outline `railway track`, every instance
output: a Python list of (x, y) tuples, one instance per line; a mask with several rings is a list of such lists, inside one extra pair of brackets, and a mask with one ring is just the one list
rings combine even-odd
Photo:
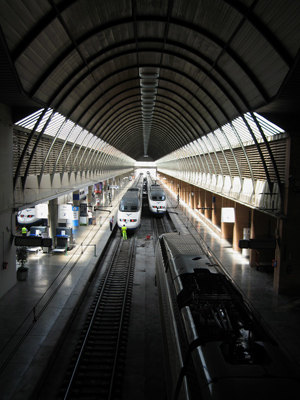
[[(139, 263), (137, 275), (144, 274), (144, 264), (141, 269), (140, 253), (144, 251), (144, 241), (154, 227), (158, 223), (157, 233), (161, 234), (165, 231), (163, 226), (171, 223), (165, 215), (163, 219), (150, 219), (145, 212), (141, 229), (133, 236), (129, 235), (127, 241), (117, 237), (113, 239), (89, 284), (89, 288), (73, 316), (72, 321), (57, 347), (57, 354), (48, 367), (38, 385), (33, 398), (47, 400), (60, 399), (122, 399), (122, 390), (127, 395), (131, 388), (126, 380), (122, 383), (123, 375), (131, 382), (132, 377), (135, 373), (141, 381), (140, 385), (141, 399), (144, 394), (142, 388), (144, 364), (139, 364), (141, 359), (140, 352), (136, 355), (138, 359), (133, 365), (133, 371), (130, 363), (135, 356), (131, 353), (137, 351), (136, 344), (127, 349), (127, 330), (129, 326), (129, 316), (131, 312), (131, 298), (133, 286), (135, 263)], [(156, 355), (156, 349), (147, 357), (151, 360), (160, 358), (161, 352)], [(137, 311), (134, 307), (135, 313), (130, 319), (136, 327), (137, 319), (136, 315)], [(153, 340), (157, 328), (152, 327), (150, 336)], [(155, 382), (147, 391), (152, 393)], [(145, 335), (144, 326), (141, 330), (141, 335)], [(140, 287), (140, 281), (137, 282), (135, 288)], [(153, 229), (152, 234), (155, 238), (157, 234)], [(135, 261), (137, 251), (139, 261)], [(150, 368), (149, 364), (148, 360), (144, 363)], [(131, 370), (129, 378), (127, 367)], [(121, 298), (126, 298), (122, 305)], [(133, 331), (130, 325), (129, 334)], [(123, 335), (118, 339), (120, 331)], [(123, 372), (126, 361), (127, 368)], [(139, 317), (142, 311), (138, 310)], [(156, 372), (151, 375), (150, 381)], [(137, 367), (140, 372), (135, 372)], [(129, 283), (125, 283), (128, 277)], [(130, 336), (128, 340), (132, 344)]]
[(64, 382), (57, 399), (84, 399), (88, 398), (115, 399), (121, 399), (122, 378), (126, 352), (127, 335), (128, 331), (134, 273), (135, 247), (136, 238), (133, 237), (126, 241), (120, 239), (118, 244), (103, 276), (83, 329), (77, 348), (67, 372)]
[(175, 230), (175, 228), (168, 215), (168, 212), (166, 212), (165, 216), (162, 218), (154, 218), (154, 217), (151, 219), (152, 223), (153, 234), (155, 238), (156, 241), (160, 235), (164, 233), (168, 233), (176, 231)]

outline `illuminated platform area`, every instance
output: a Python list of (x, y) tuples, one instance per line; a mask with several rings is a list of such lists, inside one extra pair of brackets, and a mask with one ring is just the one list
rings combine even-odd
[[(0, 399), (27, 399), (36, 388), (39, 376), (44, 372), (48, 361), (52, 356), (52, 352), (74, 308), (111, 233), (108, 217), (95, 225), (78, 227), (74, 230), (75, 248), (62, 254), (46, 254), (40, 251), (29, 255), (29, 275), (27, 280), (18, 283), (0, 299), (1, 352), (0, 379)], [(272, 274), (266, 270), (259, 271), (249, 266), (249, 259), (232, 250), (232, 246), (226, 240), (222, 240), (201, 221), (196, 212), (182, 205), (177, 206), (175, 197), (168, 193), (168, 208), (176, 229), (182, 233), (193, 233), (203, 239), (210, 252), (220, 260), (222, 265), (260, 316), (270, 328), (276, 339), (283, 346), (296, 369), (300, 370), (300, 353), (299, 344), (300, 326), (299, 301), (296, 297), (277, 295), (272, 288)], [(128, 351), (136, 346), (139, 350), (139, 360), (129, 360), (126, 372), (124, 392), (127, 398), (147, 399), (146, 392), (162, 393), (155, 398), (163, 400), (162, 381), (158, 375), (162, 373), (163, 365), (162, 358), (158, 369), (157, 360), (163, 355), (154, 353), (156, 364), (148, 353), (153, 352), (149, 339), (153, 334), (153, 340), (159, 340), (159, 312), (157, 302), (157, 288), (155, 284), (154, 246), (153, 239), (148, 240), (151, 227), (150, 222), (136, 233), (138, 237), (137, 261), (130, 332)], [(82, 242), (88, 232), (94, 232), (93, 246), (82, 246)], [(78, 257), (75, 267), (71, 261)]]

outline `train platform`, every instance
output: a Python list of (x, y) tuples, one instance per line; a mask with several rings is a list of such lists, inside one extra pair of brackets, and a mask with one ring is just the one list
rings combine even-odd
[[(29, 255), (29, 276), (27, 281), (19, 282), (0, 299), (0, 336), (1, 340), (0, 353), (0, 400), (31, 399), (39, 377), (45, 369), (48, 361), (53, 355), (53, 350), (80, 298), (99, 256), (104, 249), (111, 232), (109, 225), (110, 215), (115, 215), (119, 201), (115, 198), (109, 213), (97, 218), (96, 225), (81, 226), (74, 230), (76, 247), (69, 252), (62, 254), (44, 254), (40, 252)], [(247, 258), (233, 251), (229, 243), (221, 239), (202, 221), (197, 213), (182, 204), (177, 205), (175, 195), (168, 193), (168, 206), (177, 231), (196, 234), (202, 238), (210, 250), (221, 262), (224, 268), (238, 286), (284, 348), (299, 372), (300, 360), (299, 335), (300, 331), (300, 298), (278, 295), (272, 289), (272, 274), (250, 268)], [(129, 357), (126, 367), (124, 397), (133, 400), (163, 399), (165, 395), (163, 387), (161, 354), (160, 333), (157, 298), (157, 289), (154, 283), (155, 274), (154, 241), (151, 236), (151, 226), (150, 222), (137, 232), (138, 242), (132, 313), (128, 346), (128, 354), (138, 353), (138, 359)]]
[(75, 240), (75, 245), (73, 249), (57, 253), (53, 252), (43, 253), (42, 249), (29, 253), (27, 262), (28, 272), (28, 277), (26, 281), (20, 281), (0, 299), (0, 396), (1, 400), (8, 399), (29, 399), (36, 382), (52, 354), (52, 350), (63, 331), (82, 294), (98, 260), (105, 247), (111, 233), (109, 219), (114, 214), (114, 227), (115, 229), (118, 204), (125, 187), (111, 204), (105, 203), (104, 212), (95, 212), (95, 224), (73, 228), (73, 236)]

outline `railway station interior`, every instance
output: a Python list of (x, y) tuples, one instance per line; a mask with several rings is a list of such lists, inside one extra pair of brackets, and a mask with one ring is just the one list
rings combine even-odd
[[(177, 233), (197, 235), (206, 245), (206, 250), (216, 258), (285, 352), (296, 373), (300, 378), (300, 274), (298, 233), (300, 225), (299, 199), (300, 193), (299, 131), (300, 91), (300, 1), (270, 0), (112, 0), (108, 2), (93, 0), (29, 0), (21, 1), (1, 0), (0, 23), (0, 184), (0, 255), (0, 399), (54, 399), (59, 381), (53, 374), (66, 362), (56, 355), (57, 345), (67, 328), (113, 233), (120, 235), (116, 219), (121, 198), (140, 174), (153, 176), (166, 191), (168, 216)], [(149, 218), (135, 234), (137, 238), (136, 265), (125, 374), (124, 399), (166, 399), (157, 288), (155, 284), (155, 236)], [(27, 249), (26, 278), (20, 278), (16, 251), (20, 246)], [(27, 234), (21, 235), (28, 215), (39, 225), (27, 225)], [(113, 230), (110, 229), (110, 217), (114, 215)]]

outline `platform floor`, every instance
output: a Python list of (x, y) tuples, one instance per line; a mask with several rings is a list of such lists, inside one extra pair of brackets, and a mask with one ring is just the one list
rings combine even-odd
[[(43, 370), (62, 331), (75, 306), (97, 260), (103, 249), (110, 234), (109, 215), (97, 220), (96, 225), (77, 227), (74, 231), (76, 247), (66, 254), (45, 254), (41, 252), (29, 254), (29, 279), (18, 283), (0, 299), (0, 400), (29, 399), (39, 376)], [(169, 194), (169, 205), (174, 207), (172, 217), (178, 231), (184, 232), (188, 230), (201, 236), (211, 250), (221, 261), (224, 267), (269, 327), (285, 349), (300, 375), (300, 297), (277, 295), (273, 289), (272, 273), (258, 270), (249, 267), (248, 259), (233, 251), (228, 242), (219, 239), (217, 235), (201, 221), (198, 214), (184, 206), (176, 207), (175, 197)], [(137, 271), (135, 278), (133, 320), (132, 336), (138, 331), (147, 330), (140, 336), (131, 338), (128, 344), (132, 346), (140, 340), (141, 358), (154, 351), (151, 347), (151, 340), (147, 340), (152, 325), (157, 326), (157, 316), (156, 307), (157, 295), (154, 283), (154, 244), (152, 239), (148, 240), (150, 225), (139, 232), (139, 250), (137, 254)], [(135, 366), (129, 360), (128, 371), (139, 378), (139, 388), (135, 397), (140, 400), (153, 398), (151, 391), (151, 380), (157, 380), (156, 376), (140, 367), (138, 373), (134, 370)], [(118, 198), (113, 201), (111, 212), (116, 217)], [(126, 392), (130, 397), (130, 384), (134, 387), (137, 381), (134, 377), (126, 388)], [(90, 242), (91, 246), (84, 246), (79, 244)], [(152, 376), (143, 377), (144, 372)]]

